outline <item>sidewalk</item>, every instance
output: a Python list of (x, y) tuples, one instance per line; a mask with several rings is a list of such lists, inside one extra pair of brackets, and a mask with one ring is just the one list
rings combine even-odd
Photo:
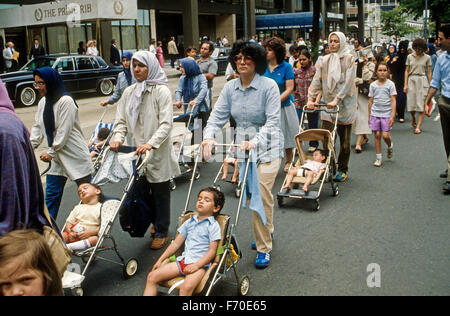
[(177, 78), (181, 76), (181, 72), (175, 68), (171, 68), (170, 63), (171, 62), (166, 62), (164, 67), (163, 70), (164, 70), (166, 74), (169, 79), (172, 78)]

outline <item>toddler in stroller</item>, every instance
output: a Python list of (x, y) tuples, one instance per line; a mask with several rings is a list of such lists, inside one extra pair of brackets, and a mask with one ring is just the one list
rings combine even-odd
[(89, 149), (91, 158), (95, 158), (96, 157), (101, 153), (102, 149), (106, 142), (110, 133), (111, 132), (109, 128), (104, 127), (99, 130), (95, 139), (91, 140), (88, 144)]
[(63, 236), (68, 248), (74, 251), (82, 251), (90, 248), (96, 245), (99, 239), (98, 236), (100, 229), (101, 219), (100, 217), (102, 204), (104, 198), (100, 187), (94, 184), (84, 183), (78, 187), (78, 193), (81, 200), (81, 204), (77, 205), (70, 214), (66, 221), (65, 228), (63, 231)]
[[(178, 230), (178, 234), (176, 238), (161, 256), (155, 264), (147, 279), (147, 284), (144, 292), (144, 296), (155, 296), (157, 293), (157, 287), (158, 283), (169, 280), (180, 275), (186, 277), (183, 283), (180, 287), (180, 295), (185, 296), (191, 296), (203, 278), (215, 258), (218, 247), (222, 237), (221, 230), (219, 225), (215, 218), (220, 212), (224, 206), (225, 200), (224, 194), (216, 189), (212, 188), (208, 188), (200, 191), (196, 205), (196, 214), (189, 220), (184, 223)], [(165, 260), (174, 254), (184, 243), (185, 249), (182, 255), (173, 262), (167, 264), (163, 264)]]

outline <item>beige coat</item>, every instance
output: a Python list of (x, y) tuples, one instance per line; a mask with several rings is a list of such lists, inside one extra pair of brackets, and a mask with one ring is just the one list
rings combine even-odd
[(179, 54), (175, 41), (170, 41), (168, 44), (168, 53), (171, 55), (177, 55)]
[(148, 86), (144, 94), (143, 101), (139, 108), (139, 114), (134, 133), (131, 132), (130, 117), (128, 113), (131, 97), (136, 87), (136, 84), (126, 88), (118, 104), (116, 116), (116, 125), (112, 141), (119, 141), (124, 143), (127, 134), (131, 142), (130, 146), (139, 146), (145, 144), (149, 144), (154, 148), (150, 152), (150, 158), (146, 167), (145, 172), (147, 179), (150, 183), (159, 183), (166, 182), (180, 173), (179, 167), (172, 143), (171, 133), (173, 126), (173, 105), (171, 93), (168, 87), (164, 85), (152, 86)]
[[(72, 180), (77, 180), (85, 177), (89, 175), (93, 172), (93, 167), (88, 148), (82, 132), (79, 116), (78, 109), (71, 97), (67, 96), (63, 96), (53, 107), (55, 119), (55, 132), (53, 146), (46, 151), (53, 158), (52, 162), (52, 166), (48, 174), (52, 175), (69, 177)], [(34, 124), (31, 131), (30, 140), (34, 150), (38, 147), (46, 137), (43, 116), (45, 105), (45, 98), (42, 98), (39, 102)]]

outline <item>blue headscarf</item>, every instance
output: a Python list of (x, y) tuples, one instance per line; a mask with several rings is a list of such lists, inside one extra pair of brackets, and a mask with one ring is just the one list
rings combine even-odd
[(198, 65), (194, 59), (190, 58), (185, 58), (181, 60), (180, 61), (181, 67), (183, 67), (185, 71), (186, 75), (185, 77), (183, 90), (184, 102), (188, 103), (194, 99), (195, 97), (194, 89), (193, 84), (193, 78), (197, 76), (202, 74), (202, 73)]
[[(131, 65), (129, 69), (124, 68), (124, 72), (128, 83), (128, 86), (131, 86), (132, 82), (132, 80)], [(128, 52), (124, 52), (122, 56), (122, 59), (125, 58), (131, 61), (133, 54), (134, 53)]]
[(44, 67), (34, 71), (34, 75), (37, 75), (43, 79), (46, 85), (47, 95), (45, 96), (46, 100), (43, 115), (45, 130), (49, 147), (52, 147), (54, 139), (55, 125), (55, 118), (53, 108), (54, 104), (58, 102), (60, 98), (66, 95), (71, 96), (71, 94), (67, 92), (61, 76), (56, 70), (50, 67)]
[(397, 51), (397, 46), (394, 44), (390, 44), (389, 47), (389, 49), (391, 45), (392, 46), (394, 47), (394, 53), (390, 54), (392, 53), (388, 52), (389, 54), (389, 59), (387, 64), (390, 66), (394, 58), (394, 57), (398, 56)]

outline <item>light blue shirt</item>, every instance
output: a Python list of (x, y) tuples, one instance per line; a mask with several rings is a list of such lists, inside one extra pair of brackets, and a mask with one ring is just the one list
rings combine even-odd
[[(220, 132), (225, 125), (229, 121), (231, 115), (235, 120), (237, 125), (236, 134), (236, 144), (240, 144), (244, 141), (249, 141), (257, 147), (256, 159), (263, 163), (271, 162), (283, 157), (284, 140), (281, 128), (281, 105), (279, 88), (274, 80), (256, 74), (250, 86), (244, 89), (239, 78), (229, 81), (224, 87), (208, 121), (208, 124), (204, 131), (204, 139), (215, 139), (216, 133)], [(222, 139), (218, 137), (217, 142), (222, 143)], [(238, 158), (243, 158), (239, 154), (238, 150)]]
[[(198, 105), (199, 112), (208, 112), (209, 110), (208, 106), (206, 103), (206, 98), (208, 90), (208, 83), (206, 77), (203, 75), (198, 75), (193, 78), (193, 89), (195, 97), (194, 101), (196, 101)], [(186, 76), (181, 76), (178, 82), (178, 86), (175, 93), (175, 98), (177, 102), (182, 100), (183, 95), (184, 81), (186, 80)]]
[(198, 213), (184, 223), (177, 231), (185, 238), (185, 249), (182, 256), (178, 257), (176, 261), (182, 261), (184, 258), (186, 265), (194, 263), (198, 261), (204, 257), (208, 251), (211, 242), (217, 241), (221, 241), (221, 230), (219, 225), (213, 216), (198, 222)]
[(439, 90), (442, 86), (442, 93), (446, 98), (450, 98), (450, 55), (447, 51), (439, 57), (436, 63), (431, 84), (430, 85), (434, 88)]
[[(118, 76), (117, 82), (113, 95), (108, 99), (108, 103), (112, 105), (119, 101), (122, 96), (123, 93), (126, 88), (129, 87), (128, 82), (126, 78), (126, 76), (124, 72), (120, 72)], [(132, 76), (132, 84), (136, 83), (134, 76)]]

